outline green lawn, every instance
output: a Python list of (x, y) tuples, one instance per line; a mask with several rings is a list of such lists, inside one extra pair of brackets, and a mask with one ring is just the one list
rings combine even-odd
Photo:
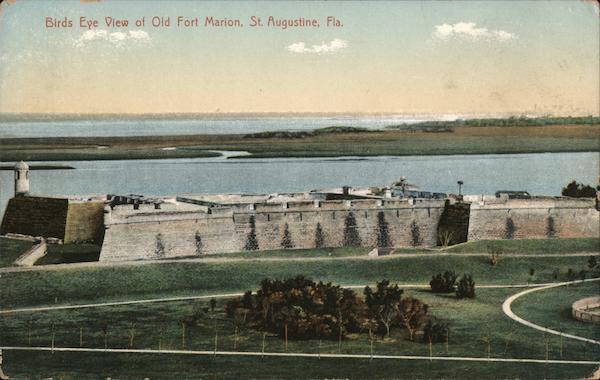
[[(128, 348), (130, 344), (130, 332), (134, 332), (133, 348), (168, 349), (213, 350), (216, 331), (218, 350), (235, 350), (244, 351), (262, 351), (262, 332), (239, 326), (236, 338), (234, 321), (226, 318), (222, 309), (225, 300), (219, 300), (215, 312), (208, 311), (208, 301), (162, 303), (37, 313), (32, 315), (26, 313), (3, 317), (0, 338), (5, 345), (51, 346), (51, 330), (54, 323), (55, 347), (79, 347), (82, 327), (83, 347), (98, 348)], [(501, 377), (537, 378), (541, 374), (555, 378), (568, 378), (576, 372), (581, 376), (591, 372), (592, 368), (585, 366), (563, 365), (527, 365), (475, 363), (438, 363), (402, 361), (379, 361), (357, 360), (363, 364), (355, 368), (354, 360), (310, 359), (211, 358), (207, 357), (190, 358), (165, 356), (160, 362), (161, 366), (147, 365), (152, 356), (145, 355), (99, 354), (99, 356), (116, 359), (110, 366), (103, 360), (86, 361), (92, 354), (79, 353), (55, 354), (63, 360), (54, 359), (38, 361), (33, 372), (27, 372), (22, 354), (5, 354), (6, 363), (14, 355), (14, 374), (22, 376), (29, 374), (70, 378), (80, 378), (87, 374), (106, 374), (120, 379), (126, 376), (140, 376), (152, 368), (152, 378), (183, 378), (187, 375), (194, 374), (240, 377), (279, 377), (294, 373), (307, 377), (361, 378), (368, 377), (396, 377), (401, 374), (407, 378), (466, 378), (491, 379)], [(427, 291), (408, 290), (407, 293), (423, 300), (430, 306), (430, 313), (448, 322), (452, 328), (447, 353), (445, 344), (434, 344), (432, 351), (435, 356), (464, 356), (487, 357), (489, 348), (485, 339), (490, 339), (490, 358), (545, 358), (546, 347), (543, 333), (515, 323), (503, 315), (501, 308), (502, 301), (517, 290), (511, 289), (479, 289), (475, 300), (457, 300), (451, 296), (433, 294)], [(337, 341), (289, 341), (288, 352), (370, 354), (370, 343), (367, 333), (350, 336), (342, 342), (341, 351)], [(376, 338), (373, 347), (373, 353), (385, 355), (429, 355), (429, 346), (419, 341), (411, 342), (404, 331), (393, 331), (390, 338)], [(552, 359), (595, 360), (600, 352), (587, 344), (555, 337), (548, 337), (548, 357)], [(181, 319), (193, 313), (194, 309), (205, 309), (198, 325), (186, 327), (185, 347), (182, 338)], [(284, 342), (278, 336), (268, 335), (265, 340), (265, 352), (285, 352)], [(280, 368), (271, 372), (264, 363), (288, 363), (287, 372)], [(108, 334), (105, 344), (103, 329), (106, 325)], [(312, 367), (308, 373), (302, 369), (307, 365)], [(251, 369), (246, 368), (253, 362), (257, 366)], [(43, 357), (52, 357), (47, 354), (34, 354)], [(332, 366), (336, 361), (345, 365)], [(77, 363), (88, 362), (84, 367)], [(179, 365), (166, 364), (173, 361)], [(205, 363), (197, 368), (197, 363)]]
[[(220, 292), (237, 292), (256, 287), (260, 280), (266, 277), (281, 278), (303, 274), (317, 280), (330, 281), (344, 285), (369, 284), (384, 278), (401, 283), (429, 283), (432, 275), (451, 269), (459, 273), (471, 273), (477, 283), (500, 284), (518, 284), (530, 282), (549, 282), (554, 280), (553, 271), (559, 271), (557, 280), (565, 280), (569, 267), (576, 272), (587, 267), (587, 257), (503, 257), (495, 268), (490, 265), (487, 257), (467, 257), (447, 256), (409, 257), (391, 256), (387, 258), (307, 261), (298, 260), (284, 261), (266, 261), (246, 260), (216, 263), (200, 262), (179, 262), (148, 264), (136, 266), (96, 267), (5, 273), (0, 277), (0, 304), (11, 307), (97, 300), (117, 300), (127, 298), (142, 298), (177, 295), (199, 295)], [(534, 276), (529, 275), (530, 267), (535, 270)]]
[(538, 253), (550, 254), (573, 253), (581, 252), (600, 253), (600, 239), (596, 238), (576, 238), (562, 239), (530, 239), (508, 240), (489, 240), (475, 241), (462, 244), (444, 249), (444, 252), (463, 253), (481, 253), (499, 251), (506, 254), (517, 253), (537, 254)]
[[(490, 265), (487, 257), (445, 256), (412, 257), (393, 256), (376, 259), (321, 260), (317, 261), (287, 260), (258, 261), (253, 259), (214, 263), (200, 261), (149, 264), (130, 266), (74, 268), (4, 273), (0, 276), (0, 305), (5, 308), (184, 295), (207, 295), (256, 289), (260, 280), (266, 277), (280, 278), (303, 274), (315, 279), (346, 285), (370, 284), (385, 278), (400, 283), (428, 283), (433, 274), (447, 270), (472, 273), (477, 284), (511, 284), (565, 280), (569, 268), (576, 272), (587, 267), (587, 257), (502, 257), (496, 268)], [(5, 351), (3, 370), (15, 378), (50, 377), (66, 379), (106, 378), (137, 379), (147, 376), (152, 379), (213, 378), (279, 378), (294, 377), (317, 378), (413, 378), (480, 379), (513, 378), (529, 379), (581, 377), (593, 372), (593, 366), (470, 362), (459, 363), (338, 359), (165, 356), (98, 353), (29, 353)], [(56, 346), (78, 347), (82, 327), (84, 347), (105, 348), (103, 329), (107, 328), (107, 347), (128, 348), (131, 330), (134, 330), (134, 348), (179, 349), (183, 348), (181, 320), (199, 309), (204, 315), (199, 324), (186, 328), (185, 348), (197, 350), (213, 350), (216, 330), (219, 350), (233, 350), (235, 325), (223, 312), (224, 299), (219, 299), (215, 313), (208, 311), (208, 300), (132, 305), (46, 312), (0, 315), (0, 341), (2, 345), (50, 346), (53, 325)], [(487, 357), (487, 337), (492, 357), (545, 358), (547, 340), (549, 359), (598, 359), (600, 352), (587, 344), (544, 334), (513, 322), (501, 312), (502, 301), (520, 289), (478, 289), (475, 300), (457, 300), (451, 295), (436, 295), (426, 290), (405, 290), (430, 305), (430, 314), (448, 322), (452, 330), (447, 354), (444, 343), (433, 345), (433, 355), (468, 356)], [(515, 312), (520, 316), (551, 327), (556, 323), (567, 331), (567, 313), (571, 300), (594, 294), (593, 284), (546, 290), (525, 296), (524, 301), (532, 297), (535, 307), (524, 307), (520, 298), (515, 303)], [(376, 354), (430, 355), (428, 344), (408, 341), (405, 331), (395, 331), (390, 338), (376, 340), (373, 347)], [(253, 257), (324, 256), (349, 256), (365, 254), (366, 249), (327, 249), (314, 251), (276, 251), (269, 253), (252, 253)], [(236, 350), (257, 351), (262, 350), (262, 332), (238, 326)], [(301, 341), (289, 343), (289, 352), (340, 352), (336, 341)], [(341, 353), (370, 353), (370, 343), (366, 334), (350, 336), (342, 342)], [(279, 352), (285, 349), (280, 337), (268, 335), (265, 340), (265, 350)], [(579, 249), (588, 243), (562, 244), (569, 249)], [(570, 332), (591, 333), (588, 326)], [(235, 258), (242, 254), (224, 255)]]
[(528, 294), (517, 299), (513, 304), (513, 311), (521, 317), (534, 323), (553, 329), (567, 333), (590, 338), (596, 340), (600, 340), (600, 325), (576, 320), (571, 315), (571, 307), (572, 303), (582, 298), (600, 294), (600, 283), (582, 283), (565, 287), (553, 288)]
[[(100, 353), (84, 353), (80, 354), (15, 352), (5, 351), (3, 367), (6, 373), (19, 379), (39, 379), (51, 376), (55, 379), (70, 380), (95, 380), (109, 378), (124, 380), (139, 380), (147, 377), (153, 380), (172, 379), (232, 379), (249, 378), (272, 379), (309, 378), (317, 379), (330, 378), (364, 379), (368, 378), (407, 379), (476, 379), (480, 380), (493, 379), (562, 379), (583, 378), (593, 371), (593, 366), (544, 364), (445, 362), (374, 360), (299, 358), (213, 357), (177, 355), (166, 356)], [(41, 365), (32, 366), (33, 362)]]
[(7, 267), (12, 266), (15, 260), (23, 253), (32, 246), (33, 242), (27, 241), (0, 237), (0, 267)]

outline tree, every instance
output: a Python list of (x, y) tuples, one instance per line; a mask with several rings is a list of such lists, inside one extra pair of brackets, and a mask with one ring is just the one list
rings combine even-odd
[(240, 315), (244, 315), (243, 323), (251, 327), (277, 334), (285, 339), (295, 339), (328, 338), (341, 340), (346, 332), (359, 332), (366, 314), (366, 307), (363, 301), (351, 289), (343, 289), (330, 283), (316, 283), (301, 276), (282, 280), (275, 280), (265, 279), (261, 281), (259, 290), (254, 294), (249, 291), (239, 298), (229, 301), (226, 305), (225, 310), (228, 317), (236, 319), (236, 323), (241, 321)]
[(364, 288), (365, 301), (372, 317), (374, 319), (379, 323), (380, 327), (384, 327), (386, 336), (389, 336), (392, 323), (399, 317), (400, 307), (403, 291), (396, 285), (390, 286), (389, 280), (383, 280), (376, 284), (376, 290), (374, 291), (368, 286)]
[(284, 227), (283, 238), (282, 236), (281, 246), (285, 249), (289, 249), (294, 248), (294, 244), (292, 240), (291, 234), (289, 230), (289, 227), (287, 223), (285, 223)]
[(472, 278), (471, 274), (463, 274), (458, 283), (456, 291), (456, 297), (460, 299), (465, 298), (475, 298), (475, 283)]
[(256, 233), (255, 216), (251, 215), (249, 219), (250, 230), (247, 235), (246, 241), (244, 249), (249, 251), (254, 250), (258, 250), (259, 248), (258, 239), (257, 241)]
[(454, 271), (446, 271), (442, 276), (441, 272), (431, 278), (430, 285), (432, 292), (437, 293), (451, 293), (455, 291), (455, 287), (457, 276)]
[(377, 247), (390, 247), (394, 245), (389, 235), (389, 227), (387, 221), (386, 221), (384, 212), (380, 211), (377, 215), (378, 226), (377, 241)]
[(549, 238), (554, 238), (556, 235), (555, 222), (553, 217), (549, 215), (546, 221), (546, 236)]
[(136, 333), (136, 322), (134, 321), (130, 321), (129, 327), (127, 330), (129, 337), (129, 348), (133, 348), (134, 344), (134, 340)]
[(504, 238), (507, 239), (513, 239), (516, 229), (516, 227), (512, 218), (508, 217), (506, 220), (505, 225), (505, 234)]
[(416, 298), (409, 297), (401, 300), (400, 307), (399, 320), (409, 333), (411, 342), (414, 340), (414, 333), (426, 323), (427, 317), (428, 306)]
[(489, 260), (491, 265), (495, 267), (499, 262), (500, 260), (500, 256), (502, 252), (502, 249), (500, 248), (495, 248), (497, 249), (492, 249)]
[(345, 219), (344, 233), (343, 246), (348, 247), (361, 247), (362, 243), (359, 233), (357, 224), (355, 216), (353, 212), (349, 212)]
[(421, 243), (420, 229), (416, 222), (416, 221), (413, 220), (410, 226), (411, 232), (411, 242), (413, 246), (419, 246)]
[(583, 197), (593, 198), (596, 197), (596, 191), (592, 186), (581, 184), (583, 183), (578, 183), (574, 180), (567, 185), (567, 186), (562, 189), (562, 196), (574, 197), (578, 198)]
[(214, 311), (216, 307), (216, 300), (215, 298), (211, 298), (209, 302), (210, 306), (211, 312), (215, 312)]
[(315, 231), (315, 247), (317, 248), (321, 248), (325, 247), (325, 243), (324, 234), (320, 223), (317, 223)]
[(443, 343), (448, 341), (449, 337), (449, 327), (447, 323), (443, 322), (433, 321), (429, 319), (426, 324), (423, 330), (423, 342), (439, 343)]
[(155, 256), (158, 258), (163, 258), (165, 255), (166, 250), (164, 241), (163, 237), (164, 236), (160, 233), (156, 235), (155, 240)]
[(196, 254), (198, 255), (202, 255), (203, 251), (203, 243), (201, 235), (199, 231), (196, 231), (195, 236), (195, 246)]

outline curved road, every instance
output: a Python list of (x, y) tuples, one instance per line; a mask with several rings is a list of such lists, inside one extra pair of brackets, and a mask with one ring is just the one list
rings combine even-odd
[[(228, 298), (242, 296), (244, 293), (226, 293), (221, 294), (194, 296), (184, 296), (146, 299), (108, 302), (85, 304), (63, 305), (57, 306), (47, 306), (0, 310), (0, 315), (15, 314), (19, 313), (52, 311), (57, 310), (77, 309), (116, 306), (154, 303), (169, 302), (184, 301), (217, 298)], [(534, 288), (547, 285), (553, 285), (556, 283), (544, 283), (542, 284), (503, 284), (477, 285), (477, 288), (488, 288), (492, 289), (509, 288)], [(421, 284), (397, 284), (403, 288), (410, 288), (414, 289), (423, 288), (429, 288), (431, 285)], [(340, 285), (345, 288), (356, 289), (363, 288), (368, 285)], [(367, 284), (372, 287), (375, 284)]]
[(538, 325), (528, 321), (516, 315), (511, 308), (512, 303), (517, 299), (527, 294), (552, 288), (585, 282), (591, 282), (600, 281), (600, 278), (591, 278), (593, 279), (580, 280), (565, 282), (550, 284), (525, 290), (513, 295), (505, 300), (502, 306), (503, 312), (510, 318), (517, 322), (534, 329), (548, 333), (597, 345), (600, 345), (600, 341), (595, 340), (561, 332)]

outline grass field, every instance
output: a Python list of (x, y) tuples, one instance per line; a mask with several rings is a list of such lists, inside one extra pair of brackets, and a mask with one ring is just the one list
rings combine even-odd
[(600, 340), (600, 327), (596, 324), (584, 322), (573, 319), (571, 315), (571, 307), (572, 303), (582, 298), (600, 294), (600, 285), (597, 283), (583, 283), (566, 287), (554, 288), (528, 294), (517, 299), (513, 304), (513, 311), (518, 315), (527, 320), (540, 325), (563, 332), (593, 339)]
[(600, 253), (600, 239), (596, 238), (573, 238), (569, 239), (530, 239), (508, 240), (489, 240), (475, 241), (446, 248), (442, 251), (450, 253), (474, 253), (497, 252), (508, 254), (517, 254), (521, 253), (534, 254), (553, 254), (576, 253), (581, 252)]
[[(236, 334), (234, 322), (225, 317), (222, 308), (224, 300), (219, 300), (215, 312), (208, 311), (208, 301), (175, 302), (141, 305), (104, 307), (100, 308), (11, 315), (3, 316), (0, 337), (4, 345), (37, 346), (51, 346), (53, 330), (55, 347), (117, 348), (214, 350), (217, 335), (217, 350), (240, 351), (262, 351), (262, 332), (239, 326)], [(248, 371), (244, 364), (249, 360), (244, 358), (176, 357), (176, 367), (165, 363), (173, 360), (171, 356), (163, 358), (161, 367), (150, 366), (154, 371), (149, 373), (148, 360), (143, 355), (99, 354), (116, 360), (108, 366), (103, 360), (88, 362), (86, 366), (77, 365), (91, 355), (83, 353), (53, 354), (64, 360), (51, 359), (39, 362), (32, 373), (24, 367), (17, 353), (5, 354), (6, 361), (10, 363), (11, 354), (15, 356), (12, 373), (16, 375), (61, 376), (80, 379), (83, 374), (122, 377), (126, 375), (146, 376), (151, 373), (153, 378), (181, 378), (197, 373), (220, 376), (249, 377), (248, 373), (261, 378), (279, 377), (294, 373), (308, 376), (301, 363), (310, 363), (312, 376), (341, 378), (396, 377), (403, 372), (407, 378), (430, 378), (442, 375), (446, 378), (469, 378), (488, 379), (513, 377), (537, 379), (540, 373), (551, 378), (571, 378), (572, 374), (584, 375), (592, 371), (592, 366), (527, 365), (476, 363), (438, 363), (399, 361), (358, 361), (369, 367), (368, 371), (353, 372), (354, 361), (349, 359), (338, 361), (345, 364), (331, 368), (332, 359), (317, 359), (277, 360), (279, 369), (271, 371), (263, 363), (274, 363), (273, 359), (254, 358), (257, 367)], [(549, 359), (595, 360), (600, 353), (597, 347), (553, 336), (545, 337), (543, 333), (515, 323), (503, 315), (500, 306), (504, 299), (516, 291), (509, 289), (479, 289), (475, 300), (457, 300), (453, 297), (412, 290), (407, 293), (424, 300), (430, 307), (430, 313), (448, 322), (452, 328), (447, 352), (445, 343), (433, 344), (432, 351), (433, 356), (470, 356), (500, 358), (545, 358), (547, 341)], [(349, 336), (340, 347), (337, 341), (289, 341), (288, 352), (370, 354), (371, 348), (367, 334)], [(429, 345), (418, 340), (411, 342), (404, 331), (395, 331), (388, 339), (377, 338), (373, 344), (373, 353), (384, 355), (408, 355), (429, 356)], [(284, 340), (276, 336), (266, 335), (265, 352), (285, 352)], [(193, 313), (195, 309), (205, 309), (204, 316), (197, 325), (182, 327), (181, 320)], [(553, 320), (553, 314), (547, 314), (545, 321)], [(283, 373), (282, 363), (291, 363)], [(200, 370), (197, 363), (205, 363)]]
[[(600, 125), (549, 125), (522, 127), (484, 127), (460, 126), (446, 132), (434, 133), (423, 131), (386, 130), (366, 133), (362, 131), (330, 133), (293, 137), (274, 137), (268, 134), (257, 137), (246, 135), (208, 135), (123, 137), (65, 138), (11, 138), (0, 139), (0, 161), (26, 160), (31, 161), (166, 158), (203, 157), (215, 155), (214, 150), (246, 151), (252, 153), (242, 158), (277, 157), (333, 157), (338, 156), (421, 155), (486, 154), (600, 151), (600, 141), (598, 137)], [(176, 150), (161, 150), (167, 147), (176, 147)]]
[[(284, 358), (204, 357), (181, 355), (160, 356), (156, 355), (97, 353), (83, 353), (74, 358), (72, 354), (54, 353), (30, 353), (5, 351), (5, 372), (15, 376), (19, 379), (38, 379), (53, 375), (54, 379), (71, 380), (93, 380), (110, 378), (122, 380), (139, 380), (147, 377), (153, 380), (170, 379), (229, 379), (252, 378), (257, 379), (330, 378), (365, 379), (369, 378), (410, 379), (418, 378), (423, 379), (521, 379), (525, 380), (582, 378), (594, 371), (592, 366), (582, 366), (546, 364), (492, 363), (407, 361), (355, 359)], [(41, 363), (43, 367), (31, 366), (30, 363)]]
[[(490, 265), (487, 257), (460, 257), (452, 256), (404, 257), (392, 256), (379, 259), (361, 259), (304, 261), (300, 260), (272, 261), (241, 260), (214, 263), (192, 262), (176, 262), (114, 267), (100, 266), (72, 269), (35, 271), (3, 273), (0, 282), (3, 291), (0, 295), (0, 302), (5, 308), (32, 305), (40, 305), (70, 302), (88, 302), (92, 300), (116, 300), (157, 296), (212, 294), (216, 292), (237, 292), (256, 287), (260, 280), (266, 277), (281, 278), (302, 274), (308, 275), (316, 280), (330, 281), (344, 285), (371, 284), (384, 278), (401, 283), (428, 283), (434, 274), (448, 270), (473, 274), (477, 283), (500, 284), (520, 284), (530, 282), (550, 282), (554, 280), (554, 272), (559, 271), (558, 280), (567, 280), (566, 274), (569, 268), (576, 272), (587, 267), (587, 257), (503, 257), (495, 268)], [(529, 272), (532, 267), (536, 273), (530, 277)]]
[[(398, 248), (392, 253), (397, 254), (410, 254), (442, 252), (447, 253), (481, 253), (500, 252), (506, 254), (556, 254), (590, 252), (600, 252), (600, 238), (574, 238), (572, 239), (536, 239), (475, 241), (445, 248), (424, 249), (420, 248)], [(305, 249), (241, 252), (217, 254), (206, 256), (212, 258), (246, 259), (265, 258), (293, 258), (316, 257), (348, 257), (365, 256), (372, 248), (342, 247), (340, 248)], [(98, 261), (100, 250), (99, 246), (88, 244), (70, 244), (68, 245), (49, 245), (47, 255), (38, 261), (36, 265)], [(10, 266), (19, 255), (31, 246), (31, 243), (13, 239), (0, 238), (0, 267)]]
[[(132, 266), (100, 266), (1, 273), (0, 279), (0, 305), (4, 308), (178, 296), (208, 295), (256, 289), (260, 280), (266, 277), (280, 278), (303, 274), (315, 279), (347, 285), (365, 285), (386, 278), (399, 283), (427, 284), (433, 274), (447, 270), (472, 273), (477, 284), (505, 284), (538, 283), (565, 280), (569, 268), (576, 272), (587, 267), (587, 257), (502, 257), (496, 267), (491, 266), (486, 256), (465, 257), (449, 255), (418, 257), (393, 256), (376, 259), (357, 258), (369, 249), (336, 249), (332, 250), (275, 251), (239, 260), (241, 254), (219, 255), (215, 257), (232, 258), (232, 262), (181, 262), (148, 264)], [(595, 366), (472, 362), (441, 362), (389, 360), (236, 357), (98, 353), (28, 353), (6, 350), (4, 354), (4, 372), (17, 378), (95, 379), (99, 378), (138, 379), (147, 376), (152, 379), (213, 378), (412, 378), (483, 379), (512, 378), (528, 379), (581, 377), (591, 373)], [(217, 350), (234, 350), (257, 351), (262, 350), (262, 332), (240, 327), (235, 334), (235, 322), (225, 317), (223, 310), (225, 299), (218, 299), (215, 313), (208, 310), (208, 300), (185, 301), (0, 315), (0, 345), (51, 346), (53, 330), (55, 347), (128, 348), (134, 335), (132, 347), (146, 349), (171, 349), (214, 350), (217, 335)], [(487, 357), (488, 349), (492, 358), (545, 358), (547, 342), (549, 359), (598, 360), (600, 352), (588, 344), (551, 336), (511, 321), (501, 310), (502, 302), (520, 289), (479, 289), (475, 300), (456, 300), (453, 295), (436, 295), (426, 290), (407, 289), (406, 294), (413, 295), (428, 304), (430, 314), (450, 323), (451, 335), (447, 351), (444, 343), (431, 346), (433, 356), (464, 356)], [(514, 310), (517, 315), (542, 325), (589, 337), (597, 337), (597, 331), (569, 320), (568, 311), (573, 300), (596, 293), (598, 284), (583, 284), (531, 293), (515, 301)], [(289, 341), (288, 352), (370, 354), (370, 342), (366, 334), (348, 336), (339, 348), (337, 341)], [(551, 252), (588, 251), (598, 239), (558, 240), (551, 241), (502, 241), (503, 252), (545, 252), (547, 244), (554, 243)], [(377, 338), (373, 344), (373, 353), (385, 355), (429, 355), (429, 344), (410, 341), (404, 331), (395, 331), (390, 338)], [(266, 335), (265, 352), (285, 352), (284, 342), (278, 336)], [(182, 320), (196, 311), (203, 315), (198, 324), (185, 327), (185, 341), (182, 336)], [(454, 247), (466, 252), (478, 252), (489, 247), (485, 241)], [(334, 257), (349, 256), (347, 260), (279, 260), (299, 256), (327, 257), (330, 253)], [(258, 261), (256, 257), (275, 260)]]
[(32, 246), (33, 242), (27, 241), (0, 237), (0, 267), (6, 267), (11, 266), (18, 257), (28, 249)]

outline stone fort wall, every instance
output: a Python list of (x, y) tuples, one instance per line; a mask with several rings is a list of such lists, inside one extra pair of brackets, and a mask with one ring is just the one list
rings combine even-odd
[[(343, 246), (345, 220), (350, 211), (354, 215), (362, 246), (367, 247), (377, 246), (378, 214), (383, 212), (393, 246), (413, 246), (413, 221), (418, 230), (420, 246), (436, 246), (438, 221), (444, 209), (444, 200), (401, 200), (396, 201), (370, 200), (352, 201), (299, 202), (292, 204), (265, 204), (243, 205), (220, 209), (211, 209), (210, 213), (202, 211), (169, 210), (167, 205), (156, 211), (152, 206), (140, 205), (138, 210), (133, 210), (131, 205), (116, 207), (110, 214), (100, 260), (105, 261), (166, 258), (218, 253), (243, 251), (251, 228), (250, 218), (254, 216), (256, 236), (260, 250), (282, 249), (282, 240), (286, 223), (295, 248), (315, 248), (316, 225), (320, 223), (323, 233), (325, 247)], [(199, 236), (201, 248), (197, 243)]]
[(591, 199), (586, 199), (543, 197), (538, 197), (531, 199), (514, 199), (508, 200), (494, 199), (471, 202), (470, 210), (468, 240), (505, 239), (510, 238), (517, 239), (552, 238), (600, 237), (600, 214), (595, 207), (595, 201)]

